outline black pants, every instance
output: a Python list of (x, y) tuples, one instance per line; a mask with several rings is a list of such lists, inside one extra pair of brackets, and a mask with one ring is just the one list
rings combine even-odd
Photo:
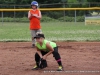
[[(55, 47), (53, 53), (52, 51), (53, 57), (54, 57), (56, 61), (60, 59), (61, 59), (61, 58), (58, 52), (58, 47)], [(35, 59), (36, 63), (40, 62), (40, 55), (39, 57), (38, 53), (35, 54)], [(41, 51), (41, 54), (44, 55), (47, 53), (49, 52), (47, 52)]]

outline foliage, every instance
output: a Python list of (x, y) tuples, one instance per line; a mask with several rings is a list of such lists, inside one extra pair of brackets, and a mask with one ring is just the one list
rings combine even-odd
[(49, 22), (58, 21), (58, 20), (45, 16), (43, 16), (41, 20), (41, 22)]
[[(100, 2), (100, 0), (35, 0), (37, 1), (41, 4), (47, 4), (54, 3), (58, 3), (63, 2), (63, 1), (67, 3), (68, 2), (76, 3), (77, 2)], [(6, 4), (4, 3), (9, 4), (29, 4), (34, 0), (20, 0), (20, 3), (19, 0), (0, 0), (0, 4)]]
[[(1, 5), (2, 3), (11, 4), (29, 4), (33, 1), (34, 1), (34, 0), (24, 0), (20, 0), (20, 3), (19, 0), (0, 0)], [(35, 1), (38, 1), (41, 5), (41, 3), (45, 4), (46, 3), (58, 3), (62, 1), (60, 0), (52, 0), (54, 1), (50, 0), (35, 0)]]
[(40, 3), (46, 4), (45, 3), (47, 4), (48, 3), (58, 3), (62, 1), (60, 0), (35, 0), (38, 1)]
[[(75, 21), (75, 17), (71, 17), (67, 16), (58, 18), (57, 19), (51, 18), (47, 16), (44, 15), (41, 20), (41, 22), (59, 22), (57, 21), (62, 22), (62, 21), (67, 22), (74, 22)], [(28, 18), (26, 17), (18, 18), (4, 17), (3, 20), (5, 22), (29, 22)], [(84, 22), (84, 16), (77, 16), (76, 19), (77, 22)], [(2, 22), (2, 18), (0, 18), (0, 22)]]
[(89, 2), (100, 2), (100, 0), (86, 0)]
[[(63, 21), (70, 22), (75, 22), (75, 17), (70, 17), (67, 16), (59, 18), (59, 21)], [(84, 22), (84, 16), (77, 16), (76, 18), (76, 22)]]

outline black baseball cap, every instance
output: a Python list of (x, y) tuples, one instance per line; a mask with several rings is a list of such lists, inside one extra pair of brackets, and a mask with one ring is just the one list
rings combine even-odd
[(45, 38), (44, 35), (45, 34), (37, 34), (34, 38), (34, 39), (37, 38), (42, 38), (40, 37)]

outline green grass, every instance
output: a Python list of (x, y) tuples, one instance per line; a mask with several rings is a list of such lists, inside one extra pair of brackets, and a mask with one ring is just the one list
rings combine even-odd
[[(42, 27), (42, 30), (48, 40), (57, 41), (100, 41), (100, 25), (89, 25), (85, 26), (83, 22), (79, 23), (81, 22), (76, 23), (72, 22), (49, 22), (47, 23), (41, 23)], [(31, 37), (29, 27), (29, 23), (20, 23), (14, 22), (16, 23), (12, 22), (4, 22), (3, 26), (1, 22), (0, 25), (0, 41), (31, 41)]]

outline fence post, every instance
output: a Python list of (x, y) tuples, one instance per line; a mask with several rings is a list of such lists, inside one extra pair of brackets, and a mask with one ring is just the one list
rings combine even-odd
[[(65, 9), (64, 11), (64, 22), (65, 20)], [(63, 3), (63, 8), (65, 8), (65, 3)]]
[[(15, 21), (15, 14), (16, 14), (14, 10), (14, 23)], [(14, 8), (15, 10), (15, 6), (14, 4)]]
[(2, 26), (3, 24), (3, 11), (1, 12), (2, 18)]
[[(65, 6), (66, 0), (61, 0), (62, 3), (63, 1), (63, 8), (65, 8)], [(65, 20), (65, 9), (63, 15), (64, 13), (64, 22)]]
[(75, 11), (75, 24), (76, 22), (76, 9)]

